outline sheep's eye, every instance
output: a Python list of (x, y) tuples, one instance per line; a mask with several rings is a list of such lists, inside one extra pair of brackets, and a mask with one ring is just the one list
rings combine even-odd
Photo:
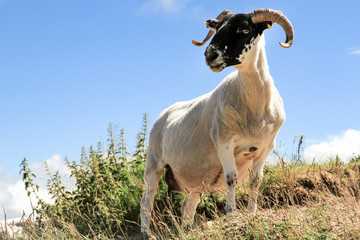
[(244, 29), (238, 28), (236, 32), (238, 34), (242, 33), (243, 34), (248, 34), (250, 31), (248, 29)]

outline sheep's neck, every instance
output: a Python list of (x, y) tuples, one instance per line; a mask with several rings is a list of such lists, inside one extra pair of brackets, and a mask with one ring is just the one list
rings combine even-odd
[(241, 103), (244, 104), (248, 111), (253, 117), (257, 119), (262, 118), (265, 114), (269, 112), (271, 101), (271, 90), (273, 87), (273, 81), (270, 75), (265, 52), (265, 48), (261, 48), (259, 52), (257, 63), (255, 64), (253, 68), (248, 68), (245, 70), (243, 69), (238, 71), (239, 81), (239, 89), (240, 93), (239, 95)]

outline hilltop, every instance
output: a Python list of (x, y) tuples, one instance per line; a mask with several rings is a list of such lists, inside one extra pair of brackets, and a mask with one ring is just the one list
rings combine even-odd
[[(204, 195), (198, 206), (194, 225), (182, 227), (180, 223), (180, 210), (182, 195), (174, 193), (167, 194), (167, 186), (164, 180), (160, 180), (158, 193), (155, 199), (155, 210), (151, 235), (158, 239), (360, 239), (360, 155), (345, 163), (338, 158), (330, 159), (321, 164), (317, 163), (309, 164), (303, 161), (299, 153), (296, 158), (285, 160), (279, 155), (277, 163), (265, 166), (258, 202), (259, 207), (255, 216), (245, 210), (248, 197), (248, 188), (247, 183), (237, 189), (236, 196), (239, 210), (224, 216), (225, 194)], [(36, 177), (31, 171), (25, 158), (21, 165), (21, 171), (28, 194), (34, 196), (37, 202), (34, 206), (34, 215), (18, 224), (24, 229), (12, 235), (10, 226), (1, 224), (0, 239), (9, 239), (13, 237), (19, 239), (144, 239), (140, 234), (139, 221), (140, 200), (144, 189), (143, 178), (144, 164), (147, 153), (147, 119), (145, 114), (143, 127), (138, 137), (136, 150), (130, 154), (126, 147), (124, 130), (117, 135), (110, 125), (108, 133), (109, 137), (105, 143), (98, 143), (97, 147), (83, 148), (80, 162), (66, 162), (77, 187), (71, 191), (66, 189), (58, 172), (53, 173), (49, 172), (48, 192), (56, 204), (47, 204), (38, 195), (39, 188), (36, 184)]]

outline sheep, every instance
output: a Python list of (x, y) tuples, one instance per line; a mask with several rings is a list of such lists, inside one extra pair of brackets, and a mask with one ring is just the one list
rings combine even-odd
[(258, 191), (262, 179), (264, 163), (275, 145), (275, 138), (285, 119), (285, 114), (282, 100), (275, 86), (269, 71), (265, 50), (264, 30), (271, 28), (273, 23), (278, 23), (284, 30), (286, 34), (286, 42), (279, 45), (286, 48), (290, 47), (294, 39), (293, 27), (290, 22), (281, 12), (270, 9), (259, 9), (247, 14), (233, 14), (228, 10), (223, 11), (216, 19), (208, 20), (204, 23), (210, 30), (203, 42), (192, 41), (197, 46), (201, 46), (215, 34), (205, 52), (206, 63), (212, 71), (219, 72), (229, 66), (233, 66), (236, 70), (228, 75), (214, 90), (193, 100), (175, 103), (161, 113), (154, 124), (150, 134), (149, 146), (144, 175), (145, 190), (141, 203), (141, 231), (146, 233), (150, 228), (149, 223), (159, 179), (165, 167), (165, 177), (169, 191), (175, 191), (186, 195), (181, 208), (183, 224), (190, 224), (193, 220), (197, 206), (203, 193), (210, 193), (223, 191), (227, 192), (225, 212), (228, 213), (236, 209), (235, 194), (235, 188), (249, 178), (250, 191), (247, 209), (252, 212), (256, 212)]

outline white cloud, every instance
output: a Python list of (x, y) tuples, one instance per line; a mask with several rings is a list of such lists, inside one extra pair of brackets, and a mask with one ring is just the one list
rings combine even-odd
[(304, 149), (304, 156), (305, 160), (310, 161), (314, 159), (318, 161), (325, 161), (331, 158), (335, 158), (337, 154), (342, 161), (349, 161), (351, 158), (360, 154), (360, 131), (351, 129), (349, 129), (343, 133), (338, 136), (333, 136), (329, 137), (327, 141), (325, 141), (315, 144), (310, 145)]
[[(0, 203), (4, 206), (6, 217), (7, 219), (11, 219), (17, 217), (21, 217), (24, 210), (28, 216), (31, 212), (31, 207), (30, 200), (27, 196), (25, 191), (24, 184), (20, 179), (6, 179), (0, 178)], [(2, 212), (1, 210), (0, 219), (1, 221), (5, 218), (3, 210)]]
[(60, 176), (64, 177), (69, 178), (71, 173), (69, 169), (67, 168), (66, 164), (61, 158), (61, 156), (57, 155), (55, 155), (48, 159), (47, 159), (43, 162), (35, 162), (31, 164), (30, 165), (30, 169), (34, 172), (37, 177), (37, 179), (41, 180), (48, 179), (48, 177), (46, 173), (46, 169), (45, 164), (46, 163), (49, 170), (53, 173), (57, 171), (59, 171)]
[(139, 13), (144, 14), (163, 12), (168, 14), (177, 12), (184, 8), (185, 8), (186, 4), (189, 0), (148, 0), (139, 8)]
[[(24, 182), (18, 178), (8, 179), (0, 178), (0, 204), (4, 205), (6, 215), (8, 219), (14, 218), (18, 218), (22, 216), (23, 212), (27, 215), (31, 214), (32, 212), (31, 202), (34, 206), (36, 203), (34, 198), (30, 199), (27, 195)], [(49, 178), (46, 174), (44, 162), (36, 162), (29, 165), (31, 170), (36, 176), (35, 182), (39, 187), (38, 196), (46, 202), (51, 203), (53, 202), (47, 192), (47, 187), (46, 185)], [(46, 161), (51, 172), (59, 171), (60, 176), (64, 179), (69, 179), (68, 181), (64, 181), (65, 183), (65, 187), (72, 188), (74, 187), (74, 183), (73, 179), (70, 179), (70, 172), (67, 168), (65, 163), (59, 155), (55, 155), (50, 158), (45, 160)], [(0, 220), (4, 220), (4, 215), (0, 213)]]
[(349, 52), (349, 55), (360, 55), (360, 50), (359, 49), (357, 50), (353, 50)]

